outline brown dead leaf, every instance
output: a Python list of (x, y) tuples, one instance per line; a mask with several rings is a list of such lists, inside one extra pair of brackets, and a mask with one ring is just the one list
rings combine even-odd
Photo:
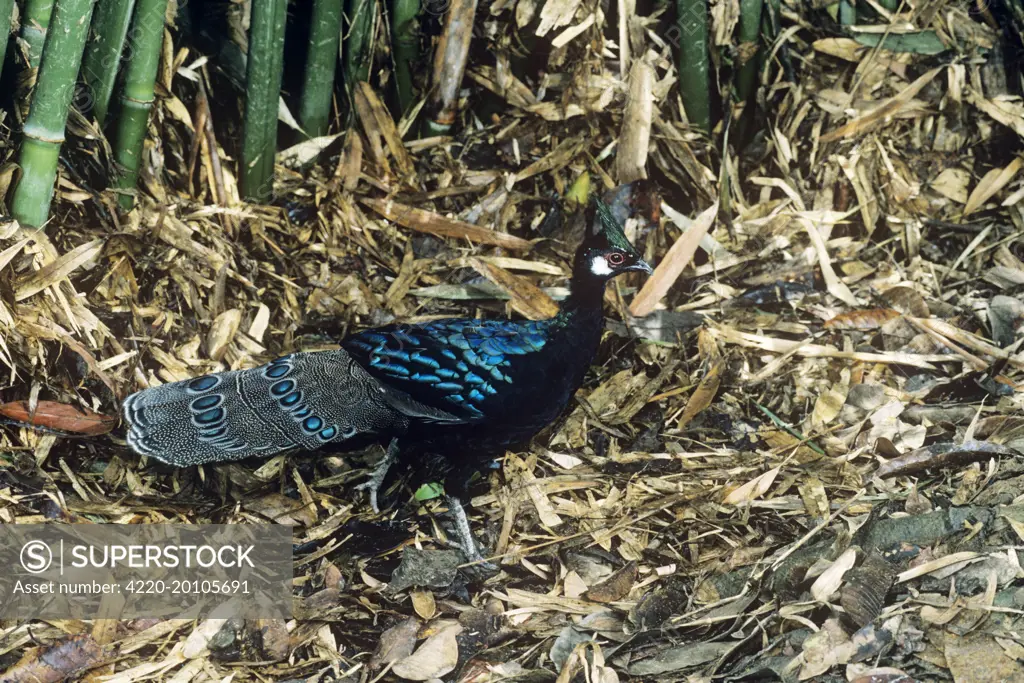
[(718, 212), (719, 204), (717, 199), (710, 208), (701, 213), (676, 241), (648, 279), (630, 306), (630, 314), (636, 317), (643, 317), (651, 313), (657, 304), (667, 293), (690, 262), (701, 240), (707, 233), (713, 224)]
[(820, 140), (824, 143), (830, 142), (861, 133), (865, 131), (875, 124), (883, 121), (893, 116), (905, 106), (929, 83), (935, 78), (942, 69), (941, 67), (930, 70), (908, 85), (903, 91), (883, 102), (869, 112), (850, 121), (846, 124), (835, 130), (821, 136)]
[(414, 652), (417, 636), (421, 623), (418, 619), (410, 617), (389, 628), (382, 633), (378, 642), (377, 647), (369, 663), (370, 671), (376, 671), (388, 664), (402, 660), (410, 656)]
[(102, 655), (102, 647), (89, 635), (81, 635), (68, 639), (48, 648), (40, 647), (28, 649), (17, 663), (0, 676), (0, 683), (57, 683), (71, 677), (84, 670), (99, 665)]
[(514, 310), (531, 320), (540, 320), (554, 317), (559, 311), (558, 305), (542, 290), (526, 278), (514, 274), (497, 265), (478, 258), (472, 258), (469, 263), (475, 270), (499, 287), (509, 295), (511, 304)]
[(66, 253), (37, 271), (30, 273), (19, 281), (15, 287), (15, 301), (21, 301), (61, 281), (78, 268), (100, 255), (105, 240), (97, 239), (81, 245)]
[(463, 626), (457, 622), (447, 621), (434, 625), (436, 631), (426, 639), (414, 653), (403, 659), (396, 662), (392, 668), (392, 673), (407, 680), (424, 681), (439, 678), (453, 671), (458, 662), (459, 648), (457, 637), (463, 630)]
[(638, 567), (636, 561), (631, 561), (606, 579), (585, 592), (585, 598), (594, 602), (607, 603), (620, 601), (628, 595), (638, 576)]
[(499, 246), (514, 250), (529, 250), (532, 246), (530, 242), (509, 234), (501, 233), (458, 220), (445, 217), (433, 212), (408, 206), (394, 201), (369, 198), (361, 198), (361, 202), (386, 218), (412, 230), (437, 236), (463, 239), (477, 243)]
[(719, 389), (723, 373), (726, 363), (724, 357), (719, 356), (712, 364), (696, 389), (689, 398), (677, 425), (678, 429), (683, 429), (701, 412), (711, 405)]
[(900, 316), (900, 313), (895, 310), (887, 308), (878, 308), (874, 309), (864, 309), (846, 312), (835, 316), (824, 323), (825, 329), (866, 330), (878, 329), (891, 320)]
[(967, 216), (976, 211), (989, 199), (1006, 186), (1017, 174), (1024, 162), (1020, 157), (1016, 157), (1004, 168), (995, 168), (985, 174), (971, 193), (964, 208), (963, 215)]
[(432, 619), (436, 612), (436, 605), (433, 593), (429, 591), (422, 590), (412, 591), (410, 595), (414, 610), (418, 616), (425, 620)]
[(216, 317), (211, 326), (207, 339), (207, 354), (214, 360), (221, 360), (226, 352), (228, 346), (234, 339), (239, 329), (242, 318), (241, 310), (234, 308), (225, 311)]
[(356, 83), (355, 94), (355, 101), (361, 122), (368, 137), (378, 133), (383, 139), (397, 166), (399, 173), (403, 179), (409, 178), (415, 171), (413, 162), (401, 139), (401, 137), (392, 117), (370, 84), (364, 81)]
[(242, 505), (245, 509), (263, 516), (279, 524), (286, 524), (301, 527), (307, 527), (313, 525), (316, 521), (317, 515), (314, 505), (297, 500), (277, 492), (272, 492), (267, 494), (246, 500)]
[(769, 490), (781, 468), (776, 467), (762, 474), (748, 482), (730, 491), (723, 499), (723, 503), (727, 505), (739, 505), (744, 503), (748, 503), (760, 497)]
[(118, 418), (104, 415), (66, 404), (44, 400), (38, 402), (34, 411), (30, 409), (29, 401), (16, 401), (0, 405), (0, 414), (13, 421), (23, 423), (27, 426), (32, 426), (74, 434), (94, 436), (104, 434), (112, 430), (118, 424)]

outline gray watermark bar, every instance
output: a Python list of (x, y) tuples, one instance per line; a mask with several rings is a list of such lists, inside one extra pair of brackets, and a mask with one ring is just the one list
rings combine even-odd
[(176, 618), (290, 618), (292, 614), (292, 528), (283, 525), (85, 524), (0, 524), (0, 618), (17, 619)]

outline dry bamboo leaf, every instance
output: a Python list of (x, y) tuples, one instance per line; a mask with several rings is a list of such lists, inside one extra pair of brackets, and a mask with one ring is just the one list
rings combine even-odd
[(630, 314), (636, 317), (643, 317), (651, 313), (657, 304), (667, 293), (689, 263), (701, 241), (712, 225), (718, 212), (719, 204), (717, 199), (710, 207), (700, 214), (671, 247), (661, 263), (659, 263), (630, 306)]
[(646, 164), (649, 151), (654, 102), (653, 85), (655, 75), (652, 66), (643, 58), (635, 60), (629, 75), (629, 90), (615, 160), (615, 175), (618, 182), (624, 184), (647, 178)]
[(0, 253), (0, 272), (4, 269), (12, 259), (20, 253), (27, 244), (32, 240), (28, 238), (24, 238), (1, 252)]
[(722, 502), (727, 505), (738, 505), (750, 502), (758, 498), (768, 491), (780, 471), (779, 466), (766, 472), (741, 486), (734, 489), (727, 494)]
[(976, 211), (989, 199), (1008, 184), (1017, 174), (1024, 162), (1020, 157), (1016, 157), (1004, 168), (991, 169), (981, 180), (971, 193), (966, 203), (963, 214), (967, 216)]
[[(355, 94), (360, 113), (360, 118), (365, 130), (368, 126), (373, 125), (382, 137), (396, 163), (399, 172), (403, 179), (408, 178), (414, 174), (415, 168), (412, 160), (402, 141), (401, 136), (390, 113), (382, 103), (370, 84), (364, 81), (359, 81), (356, 85)], [(363, 112), (367, 113), (369, 120), (363, 118)]]
[(459, 648), (457, 637), (464, 629), (458, 622), (451, 622), (440, 625), (439, 630), (425, 640), (413, 654), (396, 662), (392, 668), (392, 673), (407, 680), (426, 681), (439, 678), (451, 672), (458, 663)]
[(390, 200), (362, 198), (361, 202), (386, 218), (414, 231), (431, 234), (441, 237), (449, 237), (479, 243), (499, 246), (514, 250), (529, 250), (532, 246), (530, 242), (508, 234), (497, 232), (455, 219), (450, 219), (432, 212), (412, 207)]
[(492, 263), (487, 262), (481, 259), (474, 258), (470, 260), (471, 266), (478, 272), (496, 285), (509, 295), (511, 304), (514, 310), (531, 320), (540, 320), (554, 317), (559, 311), (558, 305), (542, 290), (527, 279), (513, 274), (506, 270)]
[(961, 551), (929, 561), (900, 573), (897, 577), (897, 583), (903, 583), (918, 577), (956, 566), (956, 570), (967, 564), (986, 556), (982, 553), (973, 551)]
[(810, 589), (812, 597), (819, 602), (827, 603), (838, 590), (842, 584), (844, 575), (854, 566), (857, 556), (857, 552), (854, 548), (850, 548), (845, 551), (815, 580)]
[(581, 34), (588, 28), (594, 24), (596, 17), (594, 13), (591, 13), (580, 23), (566, 29), (560, 34), (554, 38), (551, 42), (552, 47), (557, 49), (565, 46), (575, 38)]
[(854, 40), (850, 38), (826, 38), (815, 41), (811, 46), (815, 51), (853, 63), (859, 63), (868, 48)]
[(285, 166), (294, 167), (302, 167), (314, 161), (323, 151), (329, 147), (342, 135), (340, 133), (306, 139), (277, 153), (275, 163)]
[(969, 194), (970, 172), (957, 166), (945, 169), (929, 183), (931, 188), (946, 198), (961, 204), (967, 204)]
[(1024, 138), (1024, 106), (1016, 102), (1004, 100), (989, 100), (973, 88), (968, 88), (966, 94), (967, 101), (996, 121), (1012, 129), (1019, 136)]
[(118, 419), (73, 406), (51, 401), (42, 400), (37, 402), (34, 411), (27, 401), (17, 401), (0, 404), (0, 414), (9, 419), (31, 426), (55, 430), (68, 433), (94, 436), (104, 434), (112, 430), (118, 424)]
[(533, 503), (542, 524), (549, 528), (556, 528), (562, 524), (562, 519), (555, 511), (553, 506), (541, 486), (533, 471), (536, 465), (537, 455), (530, 455), (526, 460), (510, 454), (506, 460), (506, 468), (514, 478), (518, 479)]
[(405, 659), (411, 655), (415, 648), (416, 638), (421, 624), (414, 616), (400, 622), (383, 632), (378, 641), (376, 649), (369, 663), (370, 670), (375, 671), (387, 664)]
[(913, 99), (943, 68), (939, 67), (931, 70), (919, 77), (899, 93), (880, 104), (869, 112), (852, 120), (834, 131), (821, 136), (821, 142), (827, 143), (864, 132), (874, 124), (881, 122), (895, 115)]
[(211, 325), (207, 340), (207, 354), (214, 360), (221, 360), (226, 352), (229, 344), (233, 341), (241, 324), (242, 314), (239, 309), (230, 309), (218, 315)]
[(824, 323), (825, 329), (848, 330), (874, 330), (880, 328), (890, 321), (899, 317), (900, 313), (892, 309), (882, 308), (864, 309), (846, 312), (835, 316)]
[(66, 253), (37, 271), (29, 274), (18, 283), (15, 288), (15, 301), (21, 301), (61, 281), (78, 268), (97, 257), (103, 248), (104, 240), (96, 239), (81, 245)]
[(547, 0), (541, 12), (541, 20), (536, 30), (537, 37), (544, 37), (551, 29), (564, 26), (571, 22), (581, 4), (581, 0)]
[(726, 364), (724, 357), (718, 357), (712, 364), (696, 389), (689, 398), (677, 425), (678, 429), (682, 430), (701, 412), (711, 405), (718, 391)]
[(828, 254), (826, 245), (815, 221), (801, 219), (804, 224), (813, 245), (817, 253), (820, 268), (829, 293), (849, 305), (858, 306), (859, 302), (847, 285), (840, 280), (832, 267), (831, 260)]
[[(562, 168), (573, 161), (581, 149), (585, 146), (585, 142), (580, 136), (569, 138), (563, 141), (549, 153), (540, 159), (532, 163), (524, 169), (515, 173), (514, 177), (515, 183), (539, 174)], [(534, 111), (537, 109), (531, 106), (530, 111)], [(561, 107), (561, 105), (554, 102), (555, 106)], [(536, 106), (540, 107), (543, 103)]]

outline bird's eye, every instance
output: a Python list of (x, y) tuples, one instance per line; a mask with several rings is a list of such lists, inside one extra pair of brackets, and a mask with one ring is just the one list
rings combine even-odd
[(619, 252), (612, 252), (607, 255), (606, 259), (609, 264), (613, 266), (618, 266), (622, 265), (625, 260), (625, 255)]

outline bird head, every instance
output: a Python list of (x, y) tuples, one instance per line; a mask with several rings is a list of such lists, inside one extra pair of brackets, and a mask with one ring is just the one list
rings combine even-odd
[(595, 211), (592, 230), (581, 245), (576, 255), (575, 270), (578, 275), (603, 282), (623, 273), (637, 271), (650, 274), (654, 271), (629, 241), (610, 207), (599, 198), (595, 198), (592, 206)]

